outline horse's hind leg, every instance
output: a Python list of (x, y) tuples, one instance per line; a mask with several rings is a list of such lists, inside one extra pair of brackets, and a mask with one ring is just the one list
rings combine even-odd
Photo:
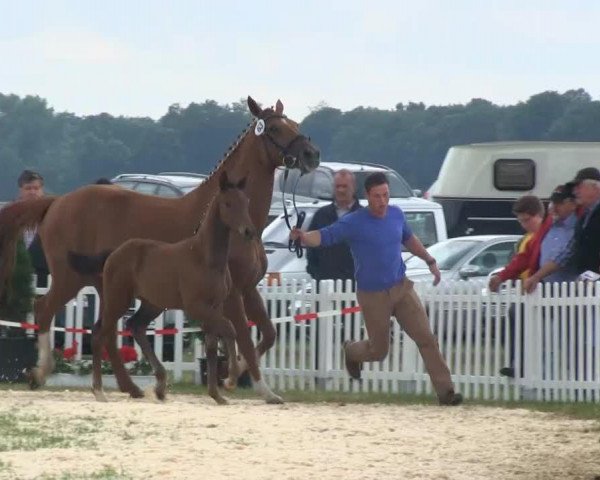
[(150, 322), (156, 318), (163, 310), (146, 302), (142, 302), (140, 308), (127, 321), (126, 328), (131, 331), (134, 338), (140, 347), (145, 357), (152, 367), (157, 381), (155, 389), (155, 393), (158, 399), (164, 400), (166, 395), (167, 375), (165, 368), (157, 357), (146, 333), (147, 328)]
[(54, 367), (54, 361), (52, 355), (52, 351), (49, 332), (52, 321), (57, 311), (76, 295), (78, 291), (83, 285), (79, 282), (77, 277), (72, 275), (67, 276), (55, 275), (49, 290), (46, 294), (35, 301), (34, 308), (34, 313), (35, 321), (39, 328), (38, 333), (38, 360), (37, 365), (28, 373), (30, 389), (35, 389), (45, 384), (46, 378), (52, 371)]
[(224, 379), (223, 386), (226, 390), (234, 390), (237, 386), (237, 381), (240, 374), (239, 369), (239, 363), (237, 358), (236, 343), (234, 338), (225, 337), (221, 340), (223, 340), (227, 352), (228, 364), (228, 378)]

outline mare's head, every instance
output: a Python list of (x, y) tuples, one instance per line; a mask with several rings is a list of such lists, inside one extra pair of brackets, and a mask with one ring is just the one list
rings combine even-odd
[(219, 181), (220, 190), (214, 200), (217, 204), (218, 211), (221, 221), (233, 231), (237, 232), (246, 240), (252, 240), (256, 235), (256, 230), (249, 214), (249, 200), (247, 196), (243, 191), (246, 184), (246, 177), (236, 183), (232, 183), (228, 178), (226, 171), (221, 174)]
[(320, 157), (320, 150), (312, 144), (309, 138), (301, 134), (297, 123), (283, 115), (283, 105), (281, 101), (277, 101), (275, 109), (269, 108), (263, 109), (249, 96), (247, 101), (250, 112), (257, 118), (254, 130), (254, 134), (263, 138), (270, 158), (273, 163), (273, 167), (283, 166), (300, 169), (304, 174), (313, 170), (319, 165)]

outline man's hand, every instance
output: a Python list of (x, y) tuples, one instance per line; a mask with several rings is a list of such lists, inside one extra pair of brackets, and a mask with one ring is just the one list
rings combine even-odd
[(532, 275), (523, 282), (523, 288), (526, 293), (530, 294), (534, 292), (539, 282), (540, 281), (538, 277), (534, 275)]
[(434, 277), (433, 284), (434, 286), (438, 285), (441, 279), (441, 273), (436, 262), (429, 264), (429, 269), (431, 273), (432, 273)]
[(289, 238), (294, 241), (295, 241), (298, 239), (300, 239), (302, 241), (303, 234), (304, 232), (296, 227), (293, 227), (291, 231), (290, 230)]
[(490, 279), (488, 284), (488, 288), (493, 292), (498, 292), (500, 286), (503, 282), (499, 275), (493, 275)]

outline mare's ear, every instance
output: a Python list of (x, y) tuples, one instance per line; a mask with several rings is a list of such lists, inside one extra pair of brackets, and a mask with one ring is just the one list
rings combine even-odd
[(262, 110), (256, 102), (251, 96), (248, 96), (247, 101), (248, 106), (251, 113), (256, 117), (260, 117), (262, 113)]
[(219, 186), (221, 191), (224, 191), (231, 187), (226, 171), (223, 171), (220, 176), (219, 181)]
[(282, 102), (278, 99), (276, 103), (275, 112), (278, 115), (282, 115), (284, 107)]
[(247, 179), (247, 177), (244, 177), (237, 183), (236, 188), (240, 190), (244, 190), (246, 185)]

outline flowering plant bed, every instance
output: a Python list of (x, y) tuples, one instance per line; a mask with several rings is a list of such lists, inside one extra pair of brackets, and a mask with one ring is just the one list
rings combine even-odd
[[(63, 350), (55, 349), (54, 354), (55, 366), (54, 373), (62, 373), (82, 375), (87, 375), (92, 373), (92, 359), (85, 359), (75, 360), (78, 345), (76, 341), (71, 346)], [(124, 363), (131, 376), (142, 375), (152, 375), (152, 366), (144, 359), (139, 360), (136, 349), (132, 346), (124, 345), (119, 350), (120, 356)], [(102, 375), (113, 374), (112, 367), (109, 361), (107, 352), (104, 350), (102, 356)]]

